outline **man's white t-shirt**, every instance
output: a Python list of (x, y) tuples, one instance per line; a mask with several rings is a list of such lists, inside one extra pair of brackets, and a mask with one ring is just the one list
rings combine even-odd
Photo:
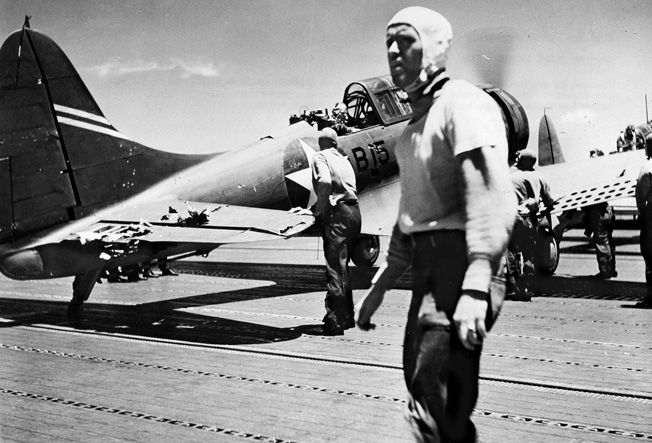
[(466, 215), (462, 184), (461, 163), (457, 157), (461, 154), (485, 146), (494, 146), (507, 169), (508, 151), (505, 126), (498, 104), (483, 91), (464, 80), (450, 80), (437, 92), (430, 110), (418, 120), (410, 122), (399, 140), (396, 153), (400, 169), (401, 195), (398, 221), (401, 231), (407, 234), (418, 232), (444, 229), (465, 230)]

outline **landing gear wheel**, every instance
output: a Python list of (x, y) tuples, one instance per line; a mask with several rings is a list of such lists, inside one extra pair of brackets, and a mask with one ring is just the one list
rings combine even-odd
[(380, 252), (379, 236), (362, 235), (358, 237), (354, 244), (351, 259), (356, 266), (362, 268), (371, 268), (378, 259)]
[(537, 235), (535, 261), (535, 265), (539, 273), (546, 275), (553, 275), (557, 268), (559, 261), (559, 243), (553, 231), (547, 226), (538, 226)]

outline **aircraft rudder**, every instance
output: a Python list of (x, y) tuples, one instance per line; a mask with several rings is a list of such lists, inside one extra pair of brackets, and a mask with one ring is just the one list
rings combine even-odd
[(553, 164), (557, 164), (565, 162), (565, 159), (562, 151), (557, 132), (551, 119), (544, 113), (540, 121), (539, 128), (538, 153), (538, 162), (539, 166), (543, 166)]
[(145, 147), (119, 132), (105, 117), (75, 68), (61, 48), (47, 36), (26, 26), (10, 34), (0, 48), (0, 161), (0, 186), (5, 190), (10, 189), (10, 195), (0, 194), (0, 240), (6, 234), (21, 236), (68, 221), (78, 219), (95, 211), (140, 192), (172, 174), (205, 160), (209, 155), (191, 155), (167, 153)]
[(13, 209), (11, 187), (11, 179), (9, 158), (5, 157), (6, 158), (0, 158), (0, 242), (8, 238), (12, 238), (13, 226)]
[(66, 168), (66, 160), (62, 152), (55, 120), (51, 111), (50, 100), (40, 72), (34, 49), (29, 40), (29, 27), (10, 34), (0, 49), (0, 145), (0, 213), (0, 241), (17, 233), (31, 231), (69, 220), (68, 208), (75, 205), (74, 192)]

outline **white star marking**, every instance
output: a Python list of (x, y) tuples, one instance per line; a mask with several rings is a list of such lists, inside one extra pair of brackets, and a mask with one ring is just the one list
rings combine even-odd
[(312, 170), (313, 158), (316, 153), (316, 151), (301, 139), (298, 140), (308, 159), (309, 165), (308, 167), (286, 175), (287, 178), (293, 181), (310, 192), (309, 202), (308, 200), (307, 208), (313, 207), (317, 200), (317, 196), (312, 185)]

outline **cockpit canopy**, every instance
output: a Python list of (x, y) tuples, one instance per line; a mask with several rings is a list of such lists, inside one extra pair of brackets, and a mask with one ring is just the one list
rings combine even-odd
[[(375, 77), (351, 83), (345, 90), (343, 99), (341, 103), (346, 107), (346, 114), (344, 118), (339, 118), (340, 122), (345, 123), (346, 127), (345, 133), (353, 132), (379, 125), (386, 126), (410, 119), (412, 115), (412, 110), (407, 100), (407, 94), (392, 83), (391, 76), (387, 76)], [(300, 116), (294, 115), (290, 117), (290, 124), (303, 120), (316, 126), (320, 130), (328, 126), (332, 126), (338, 122), (334, 112), (332, 117), (325, 108), (325, 110), (310, 111), (304, 110)]]
[(409, 119), (413, 114), (404, 91), (393, 84), (390, 75), (380, 77), (376, 77), (352, 83), (345, 90), (343, 102), (346, 106), (350, 126), (354, 126), (360, 129), (379, 124), (388, 125)]

